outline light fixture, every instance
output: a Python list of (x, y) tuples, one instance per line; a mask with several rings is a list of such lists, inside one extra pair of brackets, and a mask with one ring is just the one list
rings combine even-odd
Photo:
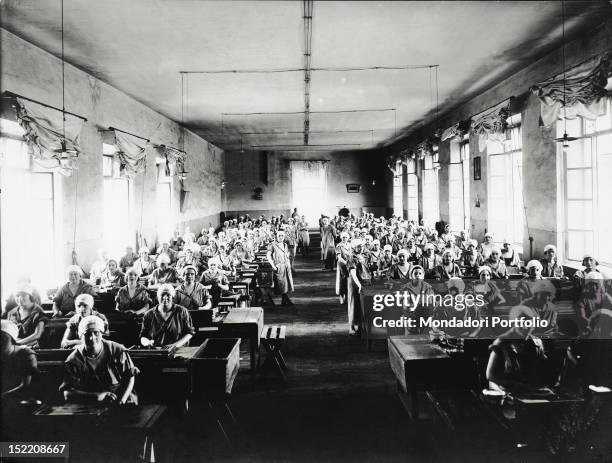
[[(67, 159), (78, 156), (78, 151), (74, 149), (68, 149), (66, 141), (66, 127), (65, 92), (65, 68), (64, 45), (64, 0), (61, 0), (61, 49), (62, 71), (62, 139), (60, 143), (60, 148), (53, 150), (53, 152), (60, 154), (62, 159)], [(67, 161), (62, 163), (62, 166), (65, 167), (69, 164)]]
[(568, 148), (570, 142), (580, 139), (577, 137), (569, 136), (567, 132), (567, 125), (566, 102), (566, 70), (565, 47), (565, 5), (564, 0), (561, 3), (562, 7), (562, 55), (563, 77), (563, 112), (564, 132), (562, 137), (555, 138), (554, 141), (558, 143), (562, 143), (562, 148)]

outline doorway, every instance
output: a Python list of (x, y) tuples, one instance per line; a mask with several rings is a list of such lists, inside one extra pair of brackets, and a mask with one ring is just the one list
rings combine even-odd
[(291, 211), (296, 207), (300, 216), (304, 214), (310, 227), (318, 227), (318, 221), (322, 213), (327, 213), (328, 206), (327, 201), (327, 161), (291, 161), (290, 165), (292, 182), (292, 198)]

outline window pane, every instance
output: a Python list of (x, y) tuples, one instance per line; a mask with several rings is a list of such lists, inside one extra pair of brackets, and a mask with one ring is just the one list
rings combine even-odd
[(5, 134), (14, 137), (20, 137), (25, 134), (25, 130), (20, 126), (18, 122), (6, 119), (0, 119), (0, 134)]
[(568, 231), (568, 258), (571, 260), (576, 260), (581, 261), (585, 254), (589, 253), (593, 253), (593, 236), (592, 232), (572, 231)]
[(567, 195), (568, 199), (592, 199), (592, 169), (577, 169), (573, 170), (567, 170)]
[(10, 168), (23, 169), (30, 169), (30, 156), (28, 152), (27, 146), (24, 142), (17, 140), (7, 138), (3, 138), (1, 148), (6, 162), (6, 166)]
[(597, 151), (598, 155), (611, 154), (612, 152), (612, 134), (607, 134), (596, 137), (596, 141)]
[(586, 167), (591, 167), (591, 138), (569, 142), (569, 147), (565, 148), (567, 168)]
[(51, 173), (32, 173), (31, 178), (30, 189), (31, 197), (37, 199), (53, 199), (53, 179)]
[(568, 203), (567, 218), (568, 228), (578, 230), (593, 230), (593, 209), (592, 201), (576, 200), (570, 200)]
[(117, 152), (117, 148), (113, 145), (104, 143), (102, 145), (103, 151), (103, 155), (113, 155)]
[(610, 114), (609, 108), (608, 107), (607, 113), (597, 118), (595, 122), (595, 130), (598, 131), (603, 131), (612, 128), (612, 117)]

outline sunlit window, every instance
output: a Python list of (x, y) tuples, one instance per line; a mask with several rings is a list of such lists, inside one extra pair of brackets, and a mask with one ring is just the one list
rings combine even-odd
[(393, 175), (393, 214), (399, 217), (403, 217), (403, 203), (402, 198), (403, 186), (402, 163), (401, 161), (397, 161), (394, 174)]
[(469, 143), (461, 143), (454, 141), (450, 143), (449, 187), (449, 223), (452, 231), (456, 231), (463, 230), (466, 226), (466, 213), (467, 208), (466, 194), (469, 198), (469, 190), (466, 189), (464, 179), (467, 178), (464, 171), (467, 167), (469, 157), (465, 154), (469, 152)]
[(54, 287), (62, 280), (62, 258), (58, 244), (61, 240), (59, 236), (61, 223), (60, 206), (56, 198), (61, 197), (58, 192), (61, 186), (57, 174), (37, 168), (32, 164), (27, 145), (22, 138), (24, 131), (16, 122), (0, 118), (0, 144), (2, 203), (1, 213), (2, 291), (3, 300), (15, 287), (18, 279), (25, 277), (30, 278), (32, 285), (41, 291)]
[(158, 171), (158, 180), (156, 192), (157, 231), (158, 240), (161, 241), (171, 238), (174, 227), (174, 216), (172, 204), (172, 177), (166, 171), (165, 159), (157, 165)]
[[(610, 212), (610, 198), (612, 198), (612, 117), (611, 99), (606, 99), (606, 113), (593, 121), (586, 120), (580, 117), (567, 121), (567, 131), (569, 135), (583, 138), (569, 143), (568, 147), (564, 149), (560, 143), (558, 148), (563, 151), (563, 161), (565, 205), (565, 219), (566, 231), (565, 248), (567, 260), (581, 261), (585, 253), (593, 253), (601, 263), (612, 265), (612, 216)], [(563, 121), (557, 124), (559, 136), (563, 136), (564, 128)]]
[(110, 257), (119, 258), (123, 255), (126, 245), (133, 245), (135, 240), (130, 214), (130, 181), (120, 176), (120, 165), (118, 160), (114, 157), (115, 149), (114, 145), (103, 144), (103, 154), (102, 158), (103, 164), (104, 190), (104, 248)]
[(418, 212), (418, 178), (416, 174), (416, 166), (414, 160), (409, 160), (407, 166), (407, 208), (408, 220), (418, 223), (419, 219)]
[(438, 178), (437, 157), (437, 146), (434, 150), (434, 155), (426, 156), (423, 162), (423, 198), (423, 218), (426, 225), (433, 226), (439, 219), (439, 203)]
[(522, 139), (520, 121), (520, 113), (508, 119), (509, 127), (506, 133), (506, 141), (489, 143), (487, 148), (488, 202), (488, 230), (493, 236), (495, 242), (501, 243), (505, 239), (509, 240), (519, 252), (522, 252), (524, 229), (523, 186), (522, 173)]

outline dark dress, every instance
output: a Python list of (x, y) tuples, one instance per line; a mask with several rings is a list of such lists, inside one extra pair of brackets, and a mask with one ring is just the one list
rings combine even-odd
[(164, 320), (160, 314), (157, 306), (147, 311), (144, 316), (141, 331), (139, 337), (145, 337), (154, 341), (156, 346), (163, 346), (175, 343), (187, 334), (193, 335), (195, 332), (190, 314), (186, 308), (180, 305), (174, 304), (168, 319)]
[(127, 286), (121, 287), (115, 298), (119, 311), (132, 311), (136, 312), (152, 302), (147, 289), (142, 285), (137, 285), (133, 297), (131, 297)]
[[(109, 391), (116, 394), (127, 379), (138, 374), (137, 370), (123, 345), (107, 340), (102, 340), (103, 347), (101, 352), (97, 358), (91, 359), (85, 355), (85, 346), (81, 345), (76, 347), (66, 360), (64, 379), (59, 388), (60, 392), (74, 389), (86, 392), (95, 393)], [(133, 390), (128, 401), (132, 403), (137, 403), (135, 391)]]
[[(6, 318), (16, 324), (19, 329), (19, 338), (22, 339), (34, 334), (36, 328), (41, 320), (44, 324), (48, 321), (48, 317), (40, 306), (35, 304), (31, 311), (30, 315), (24, 318), (23, 319), (19, 310), (19, 306), (14, 308), (7, 314)], [(35, 342), (33, 346), (34, 347), (38, 344)]]
[(74, 302), (77, 296), (81, 294), (89, 294), (95, 297), (96, 293), (92, 286), (82, 280), (79, 285), (79, 286), (74, 294), (70, 291), (68, 283), (61, 287), (54, 297), (53, 302), (57, 305), (62, 316), (72, 315), (70, 314), (75, 311), (75, 304)]

